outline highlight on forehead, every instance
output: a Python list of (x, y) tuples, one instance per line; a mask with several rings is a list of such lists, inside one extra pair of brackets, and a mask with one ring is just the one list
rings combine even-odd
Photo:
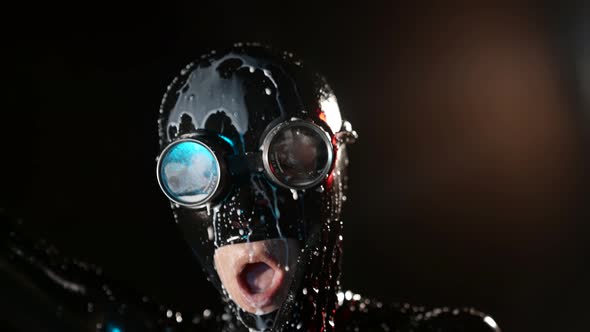
[(294, 59), (291, 53), (284, 53), (282, 57), (272, 53), (267, 49), (260, 47), (241, 51), (233, 50), (223, 55), (209, 55), (198, 61), (188, 65), (170, 85), (163, 99), (160, 111), (159, 127), (160, 143), (162, 147), (184, 135), (194, 133), (199, 129), (220, 133), (229, 137), (238, 144), (247, 145), (246, 149), (255, 148), (260, 134), (274, 119), (294, 117), (311, 117), (325, 122), (333, 132), (339, 129), (341, 122), (340, 112), (335, 97), (326, 83), (319, 75), (303, 69), (300, 61)]

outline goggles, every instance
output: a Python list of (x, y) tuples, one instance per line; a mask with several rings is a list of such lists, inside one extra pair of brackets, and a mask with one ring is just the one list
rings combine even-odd
[[(157, 177), (160, 187), (166, 196), (174, 203), (191, 208), (200, 208), (221, 197), (232, 177), (249, 172), (262, 172), (275, 184), (288, 189), (299, 190), (311, 188), (320, 184), (327, 178), (334, 166), (335, 146), (329, 133), (321, 127), (312, 122), (294, 118), (272, 127), (262, 141), (260, 151), (239, 156), (229, 139), (218, 135), (198, 134), (175, 141), (166, 147), (159, 156), (157, 164)], [(335, 143), (351, 143), (358, 137), (346, 120), (342, 126), (343, 130), (334, 135)]]

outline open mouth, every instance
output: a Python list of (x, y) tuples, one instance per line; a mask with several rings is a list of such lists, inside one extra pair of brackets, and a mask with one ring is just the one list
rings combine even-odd
[(262, 293), (266, 290), (270, 288), (275, 274), (274, 269), (270, 267), (270, 266), (263, 262), (257, 263), (250, 263), (246, 265), (240, 275), (242, 282), (251, 294), (257, 294)]
[(243, 296), (259, 311), (267, 311), (263, 309), (268, 306), (272, 302), (283, 283), (284, 279), (284, 270), (277, 265), (272, 258), (265, 255), (255, 255), (250, 257), (249, 261), (238, 268), (239, 272), (236, 276)]
[(215, 256), (215, 263), (218, 274), (231, 299), (243, 309), (248, 312), (260, 315), (275, 311), (286, 298), (297, 259), (298, 245), (295, 239), (269, 239), (264, 240), (228, 245), (216, 249)]

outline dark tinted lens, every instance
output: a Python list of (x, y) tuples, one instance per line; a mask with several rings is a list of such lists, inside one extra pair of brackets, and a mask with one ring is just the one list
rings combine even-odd
[(330, 154), (329, 145), (326, 144), (326, 137), (316, 130), (304, 125), (292, 125), (281, 129), (274, 137), (270, 143), (268, 151), (268, 158), (270, 170), (279, 181), (286, 185), (294, 187), (304, 187), (314, 183), (325, 174), (330, 165)]
[(168, 149), (162, 157), (159, 170), (159, 178), (162, 189), (166, 192), (167, 196), (177, 203), (191, 205), (197, 205), (206, 202), (215, 192), (219, 184), (220, 175), (219, 172), (220, 168), (216, 157), (207, 147), (200, 143), (195, 141), (184, 141), (175, 144)]

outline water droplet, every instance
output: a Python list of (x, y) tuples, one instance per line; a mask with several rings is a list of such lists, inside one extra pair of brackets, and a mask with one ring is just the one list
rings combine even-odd
[(207, 309), (205, 309), (203, 313), (203, 317), (206, 319), (210, 318), (211, 314), (211, 310)]
[(493, 318), (489, 316), (485, 316), (484, 321), (493, 328), (496, 329), (497, 327), (497, 323), (492, 319)]
[(344, 295), (345, 295), (345, 299), (349, 301), (351, 300), (353, 295), (351, 291), (346, 291)]

